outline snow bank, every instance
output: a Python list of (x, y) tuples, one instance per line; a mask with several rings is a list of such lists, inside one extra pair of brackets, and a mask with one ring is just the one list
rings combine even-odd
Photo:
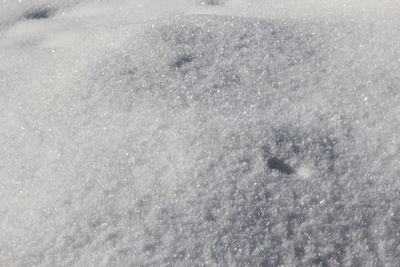
[[(0, 190), (1, 202), (0, 263), (6, 266), (38, 265), (43, 266), (179, 266), (196, 265), (251, 266), (313, 266), (396, 265), (400, 257), (398, 231), (400, 204), (398, 199), (400, 110), (398, 52), (398, 39), (386, 22), (345, 17), (315, 17), (279, 14), (276, 10), (273, 17), (242, 6), (258, 1), (203, 1), (130, 2), (121, 0), (80, 3), (43, 18), (10, 23), (0, 32), (0, 117), (2, 128), (0, 134)], [(16, 5), (20, 14), (27, 14), (24, 6)], [(233, 14), (242, 16), (218, 16), (214, 14)]]

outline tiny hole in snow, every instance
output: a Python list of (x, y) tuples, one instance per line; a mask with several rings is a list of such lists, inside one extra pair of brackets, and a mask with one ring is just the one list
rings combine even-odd
[(295, 172), (293, 168), (282, 160), (275, 157), (268, 158), (267, 165), (269, 168), (277, 170), (285, 174), (292, 174)]

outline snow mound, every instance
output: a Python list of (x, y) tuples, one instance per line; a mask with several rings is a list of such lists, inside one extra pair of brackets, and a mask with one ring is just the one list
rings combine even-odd
[[(398, 171), (400, 146), (395, 137), (400, 129), (398, 84), (399, 70), (393, 62), (396, 49), (381, 53), (383, 32), (374, 24), (332, 20), (268, 20), (237, 17), (192, 15), (156, 20), (145, 26), (122, 47), (100, 59), (94, 67), (88, 66), (86, 79), (77, 83), (78, 89), (70, 89), (68, 97), (57, 101), (60, 106), (73, 109), (66, 119), (68, 127), (58, 128), (53, 139), (43, 134), (52, 150), (45, 159), (27, 159), (34, 163), (24, 191), (6, 199), (10, 207), (2, 208), (10, 215), (1, 222), (0, 261), (6, 265), (76, 266), (185, 266), (190, 265), (263, 266), (396, 265), (400, 259), (398, 227), (400, 212)], [(395, 40), (385, 46), (397, 46)]]

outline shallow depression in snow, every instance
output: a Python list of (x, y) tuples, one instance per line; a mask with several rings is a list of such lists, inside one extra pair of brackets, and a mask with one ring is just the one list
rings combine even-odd
[[(398, 198), (400, 108), (398, 54), (398, 39), (384, 22), (343, 17), (291, 16), (278, 12), (279, 4), (269, 1), (276, 10), (275, 17), (252, 10), (257, 1), (247, 1), (249, 14), (241, 14), (245, 1), (137, 1), (118, 0), (47, 5), (45, 1), (36, 4), (4, 5), (15, 18), (1, 21), (0, 54), (0, 146), (0, 196), (2, 217), (0, 221), (0, 263), (6, 266), (99, 266), (185, 266), (189, 265), (256, 266), (319, 266), (396, 265), (400, 258), (398, 228), (400, 205)], [(139, 17), (140, 10), (145, 10), (146, 18)]]

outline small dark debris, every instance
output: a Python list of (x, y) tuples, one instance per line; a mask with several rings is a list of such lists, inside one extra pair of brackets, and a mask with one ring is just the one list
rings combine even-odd
[(285, 174), (292, 174), (295, 172), (293, 168), (287, 164), (285, 163), (280, 159), (273, 157), (272, 157), (268, 159), (267, 164), (267, 165), (269, 168), (277, 170)]
[(35, 20), (42, 19), (46, 19), (52, 16), (55, 12), (56, 11), (52, 8), (45, 7), (43, 8), (37, 8), (26, 12), (23, 17), (26, 19)]
[(171, 66), (176, 68), (180, 68), (184, 65), (193, 61), (194, 58), (192, 56), (188, 55), (182, 55), (178, 57), (175, 61), (175, 62), (172, 63)]

